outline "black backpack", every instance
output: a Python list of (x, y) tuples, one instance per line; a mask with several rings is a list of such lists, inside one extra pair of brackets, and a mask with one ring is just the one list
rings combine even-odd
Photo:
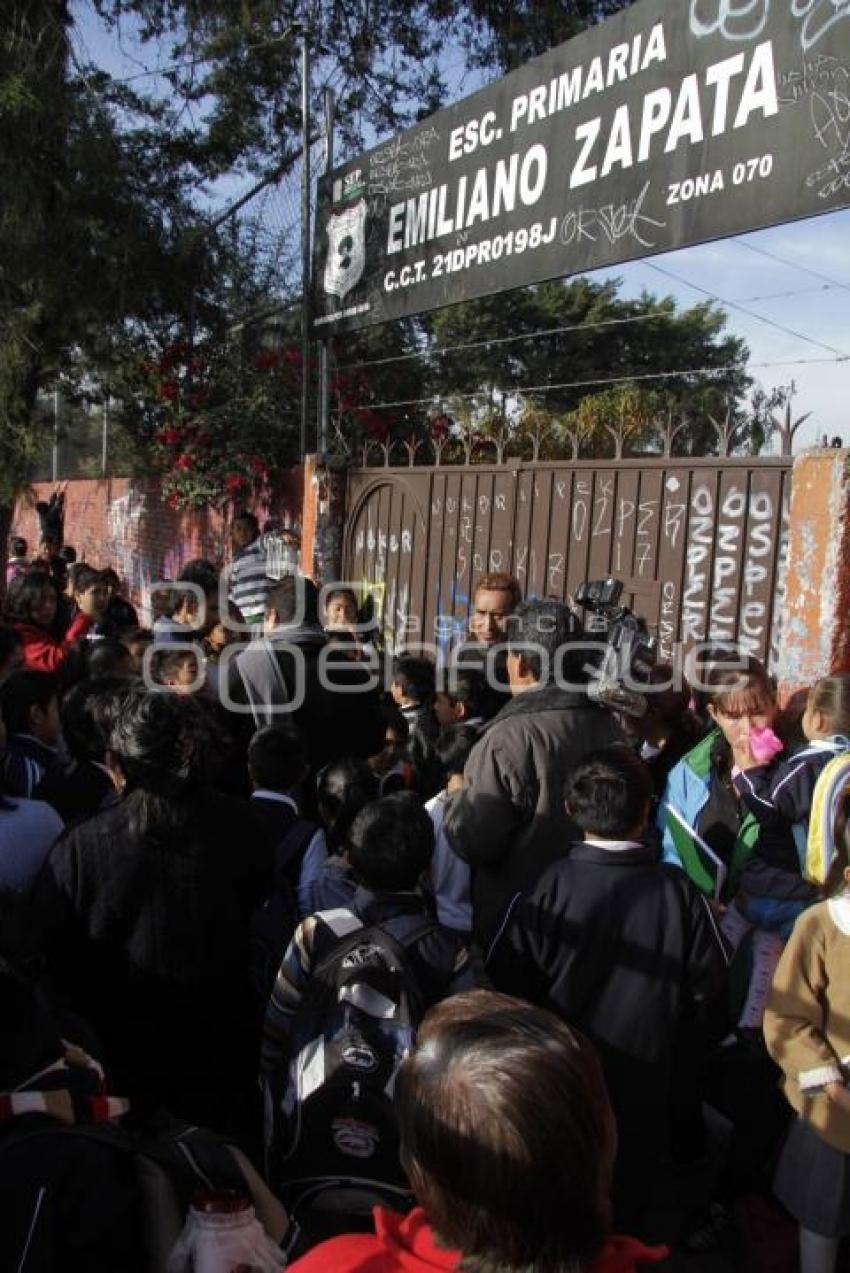
[[(122, 1222), (136, 1229), (143, 1245), (133, 1269), (150, 1273), (165, 1273), (168, 1256), (179, 1236), (195, 1192), (210, 1190), (231, 1190), (250, 1199), (258, 1218), (271, 1239), (290, 1251), (298, 1236), (283, 1208), (242, 1152), (212, 1132), (177, 1120), (166, 1120), (161, 1126), (144, 1129), (110, 1123), (68, 1125), (34, 1114), (5, 1127), (0, 1135), (0, 1197), (5, 1215), (20, 1212), (21, 1232), (6, 1224), (0, 1234), (0, 1266), (19, 1267), (23, 1273), (55, 1273), (65, 1241), (57, 1236), (66, 1210), (47, 1188), (38, 1189), (38, 1157), (77, 1144), (81, 1169), (85, 1171), (87, 1147), (94, 1146), (115, 1156), (115, 1178), (124, 1182), (114, 1196), (92, 1199), (92, 1210), (86, 1221), (93, 1236), (97, 1205), (109, 1207), (117, 1201), (127, 1208)], [(120, 1160), (128, 1162), (135, 1184), (133, 1206), (129, 1205), (125, 1178), (119, 1170)], [(35, 1189), (31, 1204), (27, 1197), (27, 1189)], [(107, 1267), (106, 1259), (97, 1267)]]
[(252, 984), (258, 1000), (265, 1009), (285, 952), (293, 936), (299, 920), (298, 908), (292, 878), (297, 877), (305, 853), (318, 829), (317, 824), (297, 816), (275, 849), (274, 881), (268, 899), (252, 918), (250, 928), (250, 960)]
[(317, 935), (317, 948), (326, 936), (332, 943), (311, 974), (291, 1027), (287, 1067), (276, 1091), (271, 1091), (276, 1134), (272, 1167), (296, 1216), (304, 1199), (323, 1194), (322, 1208), (362, 1214), (375, 1203), (391, 1200), (398, 1210), (410, 1207), (408, 1184), (400, 1163), (398, 1134), (392, 1101), (396, 1072), (415, 1044), (415, 1034), (426, 1007), (409, 954), (426, 935), (439, 929), (438, 923), (423, 913), (403, 915), (366, 926), (352, 911), (342, 908), (317, 914), (316, 920), (331, 932)]

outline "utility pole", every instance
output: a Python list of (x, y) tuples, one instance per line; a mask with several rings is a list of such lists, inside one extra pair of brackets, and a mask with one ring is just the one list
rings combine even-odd
[(54, 483), (58, 481), (59, 469), (59, 450), (60, 428), (60, 393), (58, 387), (54, 391), (54, 400), (53, 404), (54, 410), (53, 442), (52, 447), (52, 480)]
[(311, 262), (310, 209), (310, 56), (307, 27), (302, 25), (302, 174), (301, 197), (302, 293), (302, 365), (300, 454), (303, 463), (308, 450), (308, 422), (310, 378), (310, 301)]
[(102, 429), (101, 475), (104, 479), (107, 474), (108, 434), (109, 408), (109, 397), (104, 400), (103, 408)]
[[(329, 390), (329, 371), (332, 352), (332, 338), (329, 334), (321, 341), (319, 351), (319, 383), (317, 433), (317, 450), (320, 455), (326, 455), (328, 444), (330, 403)], [(331, 88), (325, 88), (324, 93), (324, 117), (326, 144), (326, 156), (325, 173), (329, 176), (333, 169), (334, 161), (334, 132), (335, 94)]]

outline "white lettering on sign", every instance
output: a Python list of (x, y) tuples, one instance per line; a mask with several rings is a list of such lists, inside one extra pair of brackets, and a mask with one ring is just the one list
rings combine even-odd
[(716, 137), (728, 131), (744, 128), (752, 115), (758, 112), (766, 118), (776, 115), (779, 109), (772, 42), (768, 40), (755, 47), (751, 53), (738, 52), (705, 68), (702, 87), (697, 75), (686, 76), (680, 83), (675, 101), (672, 90), (666, 86), (648, 91), (633, 118), (631, 102), (618, 106), (607, 126), (601, 115), (587, 120), (576, 127), (574, 137), (580, 147), (570, 175), (569, 186), (574, 189), (605, 177), (615, 168), (626, 170), (652, 159), (662, 136), (664, 153), (674, 153), (683, 141), (690, 145), (703, 145), (707, 134)]

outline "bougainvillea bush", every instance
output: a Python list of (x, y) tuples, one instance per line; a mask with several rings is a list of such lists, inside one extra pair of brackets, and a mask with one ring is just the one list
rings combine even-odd
[(298, 460), (301, 369), (301, 351), (292, 348), (262, 349), (251, 352), (200, 346), (191, 349), (187, 342), (176, 342), (139, 366), (135, 397), (140, 409), (140, 422), (147, 460), (160, 475), (165, 503), (176, 509), (245, 502), (274, 482), (280, 472)]

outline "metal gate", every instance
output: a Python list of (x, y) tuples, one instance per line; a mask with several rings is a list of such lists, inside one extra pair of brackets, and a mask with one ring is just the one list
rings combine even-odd
[(659, 639), (660, 657), (669, 659), (677, 642), (687, 647), (700, 640), (737, 640), (747, 651), (771, 662), (778, 632), (786, 551), (791, 459), (642, 459), (423, 468), (364, 468), (350, 472), (343, 573), (362, 593), (372, 595), (386, 638), (394, 648), (432, 644), (444, 650), (466, 626), (472, 596), (482, 573), (505, 570), (517, 577), (526, 596), (568, 599), (581, 581), (614, 575), (624, 581), (629, 602), (643, 615)]

